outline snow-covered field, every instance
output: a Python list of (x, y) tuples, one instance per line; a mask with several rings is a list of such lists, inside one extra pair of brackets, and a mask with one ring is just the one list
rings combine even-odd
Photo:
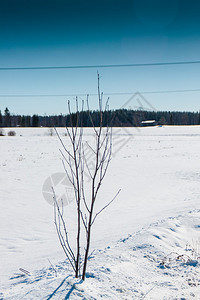
[[(119, 196), (99, 217), (93, 229), (92, 247), (95, 251), (89, 261), (87, 278), (84, 283), (74, 279), (72, 272), (65, 260), (64, 254), (58, 242), (53, 219), (53, 208), (44, 198), (42, 192), (43, 184), (48, 177), (55, 173), (63, 172), (60, 151), (61, 146), (57, 136), (49, 136), (47, 128), (16, 128), (16, 137), (0, 137), (0, 299), (130, 299), (200, 299), (200, 126), (166, 126), (147, 128), (116, 128), (113, 132), (113, 157), (106, 177), (103, 184), (99, 200), (105, 204), (121, 189)], [(64, 208), (69, 213), (68, 224), (74, 224), (73, 202)], [(85, 133), (88, 140), (92, 138), (90, 129), (86, 129)], [(58, 129), (67, 145), (67, 139), (64, 135), (65, 129)], [(28, 270), (30, 275), (25, 275), (19, 268)]]

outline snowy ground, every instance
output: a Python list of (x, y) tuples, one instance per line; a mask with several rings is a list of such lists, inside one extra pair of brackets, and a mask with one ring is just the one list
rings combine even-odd
[[(101, 192), (101, 201), (106, 204), (121, 187), (121, 192), (113, 204), (102, 213), (94, 226), (92, 247), (95, 251), (88, 264), (87, 280), (83, 283), (74, 279), (58, 242), (53, 221), (53, 208), (44, 199), (42, 191), (44, 181), (52, 174), (63, 171), (59, 150), (60, 144), (57, 137), (48, 135), (48, 129), (42, 128), (16, 128), (16, 137), (0, 137), (0, 209), (1, 213), (0, 224), (0, 299), (200, 299), (200, 200), (200, 126), (165, 127), (114, 129), (114, 141), (113, 158)], [(69, 224), (74, 223), (72, 203), (65, 207), (69, 214)], [(91, 129), (86, 129), (86, 139), (91, 140)], [(23, 268), (29, 271), (30, 275), (23, 274), (18, 268)], [(60, 129), (62, 135), (65, 129)]]

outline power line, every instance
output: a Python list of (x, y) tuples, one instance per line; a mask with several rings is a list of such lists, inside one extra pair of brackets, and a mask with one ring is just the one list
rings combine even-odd
[[(3, 98), (3, 97), (8, 98), (25, 98), (34, 97), (38, 98), (47, 97), (77, 97), (75, 96), (81, 97), (88, 96), (86, 95), (93, 96), (97, 96), (97, 94), (95, 93), (87, 94), (81, 93), (83, 94), (20, 94), (16, 95), (16, 94), (11, 95), (5, 94), (4, 95), (0, 94), (0, 97)], [(177, 93), (196, 92), (200, 92), (200, 89), (183, 89), (181, 90), (169, 90), (151, 91), (144, 91), (138, 92), (141, 94), (160, 94)], [(106, 96), (111, 96), (129, 95), (133, 95), (137, 92), (114, 92), (108, 93), (108, 92), (103, 94)]]
[(0, 71), (7, 71), (26, 70), (46, 70), (65, 69), (86, 69), (97, 68), (95, 69), (102, 68), (112, 68), (131, 67), (139, 67), (158, 66), (177, 65), (183, 65), (196, 64), (200, 64), (200, 60), (196, 60), (198, 61), (186, 61), (166, 62), (162, 62), (148, 63), (144, 63), (124, 64), (113, 64), (93, 65), (87, 65), (67, 66), (42, 66), (30, 67), (32, 66), (26, 67), (0, 67)]

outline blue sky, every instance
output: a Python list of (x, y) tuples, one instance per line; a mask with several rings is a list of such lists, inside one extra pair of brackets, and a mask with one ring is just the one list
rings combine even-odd
[[(200, 60), (200, 21), (199, 17), (200, 5), (199, 1), (159, 0), (101, 0), (84, 1), (64, 0), (28, 0), (0, 0), (0, 67), (60, 66), (143, 63)], [(184, 65), (118, 68), (102, 69), (32, 70), (0, 71), (0, 108), (3, 112), (7, 105), (12, 113), (25, 114), (50, 114), (67, 113), (67, 100), (74, 102), (74, 96), (58, 97), (53, 95), (63, 94), (68, 95), (95, 94), (97, 89), (97, 70), (101, 76), (101, 89), (106, 95), (110, 94), (110, 108), (120, 108), (135, 92), (141, 92), (169, 90), (196, 89), (200, 88), (200, 63), (191, 65)], [(184, 92), (180, 93), (142, 94), (157, 110), (181, 110), (198, 111), (200, 107), (199, 102), (200, 92)], [(50, 97), (7, 97), (11, 95), (41, 95), (52, 95)], [(90, 105), (92, 109), (97, 108), (97, 100), (96, 96), (90, 96)], [(138, 104), (134, 97), (129, 106), (135, 109)], [(111, 95), (115, 93), (127, 93), (127, 91), (130, 95)], [(81, 95), (80, 100), (85, 98)]]

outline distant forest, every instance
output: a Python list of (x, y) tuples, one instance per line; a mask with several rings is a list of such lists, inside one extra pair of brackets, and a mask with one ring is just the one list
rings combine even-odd
[[(114, 127), (132, 127), (141, 126), (142, 121), (150, 120), (154, 120), (160, 125), (200, 125), (200, 112), (196, 112), (160, 111), (147, 111), (139, 110), (120, 109), (114, 110), (107, 111), (103, 113), (103, 121), (104, 125), (110, 124)], [(0, 110), (0, 127), (65, 127), (71, 125), (71, 120), (75, 124), (76, 122), (76, 113), (71, 114), (71, 119), (69, 115), (65, 115), (41, 116), (35, 114), (31, 116), (27, 115), (17, 115), (11, 114), (7, 107), (3, 113)], [(79, 126), (81, 125), (84, 127), (92, 127), (91, 119), (88, 115), (88, 111), (80, 112), (80, 116), (81, 124), (79, 122)], [(99, 115), (98, 111), (91, 111), (90, 114), (92, 118), (94, 125), (98, 127), (99, 121)]]

